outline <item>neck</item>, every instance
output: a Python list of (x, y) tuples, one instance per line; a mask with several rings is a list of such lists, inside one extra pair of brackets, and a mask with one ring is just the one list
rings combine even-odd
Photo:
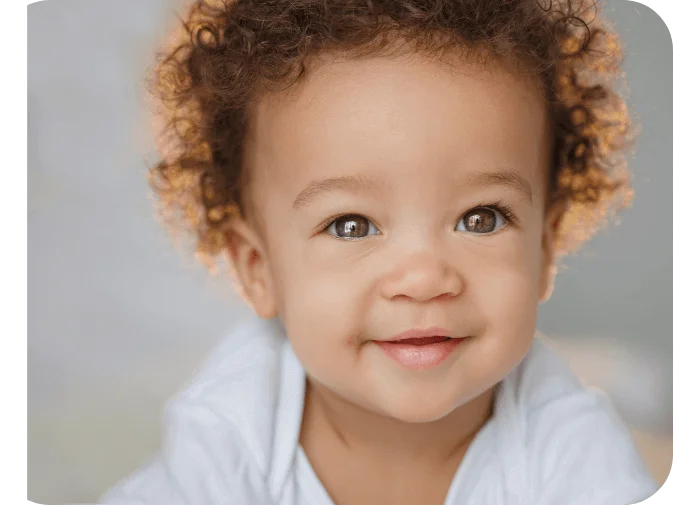
[(338, 450), (353, 457), (364, 458), (383, 464), (394, 461), (436, 468), (447, 465), (455, 467), (463, 457), (470, 443), (492, 414), (494, 399), (494, 387), (438, 420), (424, 423), (408, 423), (373, 412), (351, 403), (307, 378), (304, 414), (300, 438), (303, 448), (308, 444), (328, 445), (333, 450)]

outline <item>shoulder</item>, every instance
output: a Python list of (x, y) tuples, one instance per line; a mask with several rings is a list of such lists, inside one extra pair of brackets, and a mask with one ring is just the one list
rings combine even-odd
[[(157, 497), (164, 496), (166, 505), (189, 503), (216, 503), (225, 498), (237, 498), (236, 503), (260, 503), (268, 501), (267, 477), (270, 455), (272, 450), (276, 402), (281, 382), (284, 342), (273, 322), (253, 319), (238, 324), (225, 337), (187, 387), (169, 402), (163, 413), (163, 433), (162, 448), (155, 460), (119, 485), (108, 497), (116, 497), (111, 503), (157, 503)], [(117, 497), (137, 497), (137, 502)]]
[(604, 504), (635, 503), (651, 496), (656, 490), (656, 486), (644, 466), (628, 428), (613, 406), (608, 396), (600, 391), (585, 387), (550, 347), (543, 337), (537, 337), (528, 355), (510, 379), (511, 395), (525, 428), (523, 433), (529, 485), (535, 489), (538, 501), (546, 503), (599, 505)]
[(264, 503), (268, 500), (268, 493), (263, 475), (250, 453), (245, 440), (237, 426), (219, 416), (205, 405), (188, 401), (174, 401), (165, 411), (165, 424), (161, 450), (149, 463), (118, 484), (106, 494), (101, 503), (113, 505), (186, 505), (196, 503), (206, 505), (227, 502), (234, 502), (243, 504)]

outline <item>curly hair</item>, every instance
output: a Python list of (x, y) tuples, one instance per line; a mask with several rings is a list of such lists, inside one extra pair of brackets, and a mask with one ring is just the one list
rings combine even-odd
[(629, 204), (632, 193), (624, 153), (635, 137), (625, 102), (617, 90), (622, 54), (618, 36), (600, 16), (596, 1), (572, 0), (222, 0), (218, 2), (201, 0), (192, 3), (151, 70), (148, 85), (159, 106), (159, 161), (150, 168), (150, 180), (165, 219), (173, 230), (189, 230), (195, 239), (197, 255), (209, 265), (227, 248), (224, 225), (232, 216), (244, 216), (244, 150), (246, 133), (256, 100), (269, 91), (289, 88), (305, 75), (311, 58), (326, 52), (338, 52), (354, 58), (380, 53), (393, 45), (392, 40), (406, 41), (413, 50), (429, 54), (457, 52), (469, 58), (515, 63), (537, 78), (547, 105), (553, 138), (548, 178), (548, 202), (563, 201), (568, 206), (554, 230), (556, 249), (569, 252), (592, 236), (608, 217)]

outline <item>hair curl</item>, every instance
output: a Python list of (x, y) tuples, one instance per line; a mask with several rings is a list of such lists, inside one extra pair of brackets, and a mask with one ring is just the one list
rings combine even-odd
[(624, 153), (634, 136), (625, 102), (615, 88), (622, 57), (618, 37), (600, 17), (596, 1), (570, 0), (225, 0), (219, 2), (199, 0), (191, 6), (151, 70), (148, 85), (160, 108), (159, 160), (150, 170), (150, 179), (167, 222), (175, 229), (195, 231), (197, 254), (209, 264), (227, 248), (222, 225), (233, 215), (243, 215), (243, 154), (245, 137), (253, 104), (265, 91), (286, 89), (305, 75), (310, 58), (331, 50), (355, 57), (383, 52), (394, 38), (411, 43), (414, 50), (429, 54), (461, 50), (465, 56), (483, 54), (492, 59), (520, 64), (538, 79), (547, 101), (553, 133), (548, 202), (563, 201), (569, 205), (556, 229), (556, 248), (568, 252), (592, 236), (609, 215), (628, 205), (631, 195)]

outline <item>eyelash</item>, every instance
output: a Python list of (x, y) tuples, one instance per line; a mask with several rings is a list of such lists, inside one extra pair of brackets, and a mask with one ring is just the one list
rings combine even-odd
[(474, 207), (464, 214), (461, 218), (468, 214), (469, 211), (480, 209), (487, 209), (494, 210), (500, 213), (508, 224), (518, 225), (518, 219), (512, 207), (509, 205), (501, 201), (495, 201), (497, 202), (485, 203)]
[[(507, 224), (518, 225), (518, 219), (512, 207), (509, 205), (501, 201), (497, 201), (489, 203), (483, 203), (473, 207), (462, 215), (461, 220), (472, 211), (480, 209), (489, 209), (500, 213), (507, 223)], [(352, 216), (362, 217), (371, 221), (372, 220), (360, 214), (348, 213), (343, 213), (329, 218), (317, 227), (319, 233), (324, 233), (334, 222), (343, 217)], [(378, 228), (375, 223), (373, 223)]]

